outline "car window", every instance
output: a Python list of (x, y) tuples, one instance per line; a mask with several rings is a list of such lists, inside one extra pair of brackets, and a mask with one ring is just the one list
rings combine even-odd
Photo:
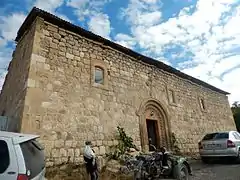
[(219, 133), (208, 133), (210, 134), (206, 134), (203, 138), (203, 140), (211, 140)]
[(0, 174), (3, 174), (7, 169), (10, 164), (10, 160), (9, 155), (8, 146), (6, 142), (2, 140), (0, 140)]
[(42, 171), (45, 166), (44, 153), (42, 146), (35, 140), (31, 140), (20, 144), (24, 158), (27, 171), (30, 170), (30, 179), (35, 177), (36, 176)]
[(227, 132), (223, 133), (221, 133), (215, 134), (217, 135), (213, 138), (216, 139), (228, 139), (229, 137), (229, 133)]
[(237, 135), (238, 139), (240, 139), (240, 135), (237, 131), (236, 133), (236, 137)]
[(234, 139), (238, 139), (239, 141), (240, 137), (239, 133), (235, 132), (234, 131), (233, 136), (236, 138)]

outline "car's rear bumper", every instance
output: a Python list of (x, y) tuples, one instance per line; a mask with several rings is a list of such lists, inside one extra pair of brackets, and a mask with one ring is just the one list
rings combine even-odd
[(218, 150), (199, 150), (199, 152), (201, 157), (237, 157), (239, 152), (238, 153), (238, 148), (226, 148), (228, 149)]

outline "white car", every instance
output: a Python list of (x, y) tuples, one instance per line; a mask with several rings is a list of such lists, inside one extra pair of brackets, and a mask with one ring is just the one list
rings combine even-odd
[(229, 158), (231, 157), (236, 159), (240, 159), (240, 134), (236, 131), (228, 131), (226, 132), (214, 132), (206, 134), (203, 138), (198, 144), (199, 148), (199, 152), (203, 162), (204, 162), (208, 163), (211, 159), (216, 158), (225, 157)]
[(45, 173), (46, 169), (45, 166), (45, 162), (44, 149), (36, 139), (40, 137), (38, 135), (34, 135), (15, 133), (3, 131), (0, 131), (0, 180), (44, 180)]

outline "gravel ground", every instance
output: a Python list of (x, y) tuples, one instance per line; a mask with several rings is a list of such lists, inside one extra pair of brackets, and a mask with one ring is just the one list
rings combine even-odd
[(192, 163), (193, 175), (191, 179), (192, 180), (240, 180), (240, 163), (226, 163), (210, 164), (208, 165), (200, 163), (202, 162), (197, 162), (193, 164)]

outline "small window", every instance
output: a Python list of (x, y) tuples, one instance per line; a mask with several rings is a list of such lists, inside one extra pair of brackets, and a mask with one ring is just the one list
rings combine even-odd
[(8, 146), (6, 142), (2, 140), (0, 140), (0, 162), (1, 160), (0, 167), (0, 174), (4, 173), (6, 171), (10, 164), (10, 160), (9, 155)]
[(172, 103), (176, 103), (175, 95), (173, 90), (169, 90), (169, 102)]
[(95, 67), (95, 75), (94, 73), (95, 77), (95, 81), (94, 82), (98, 84), (103, 84), (104, 82), (104, 70), (103, 69), (99, 67)]
[(43, 148), (36, 140), (32, 140), (20, 144), (21, 149), (23, 154), (25, 163), (26, 164), (26, 168), (28, 171), (29, 169), (31, 173), (29, 178), (31, 179), (35, 177), (44, 169), (45, 165), (44, 153)]
[(200, 98), (200, 105), (203, 110), (205, 110), (206, 109), (204, 99)]

